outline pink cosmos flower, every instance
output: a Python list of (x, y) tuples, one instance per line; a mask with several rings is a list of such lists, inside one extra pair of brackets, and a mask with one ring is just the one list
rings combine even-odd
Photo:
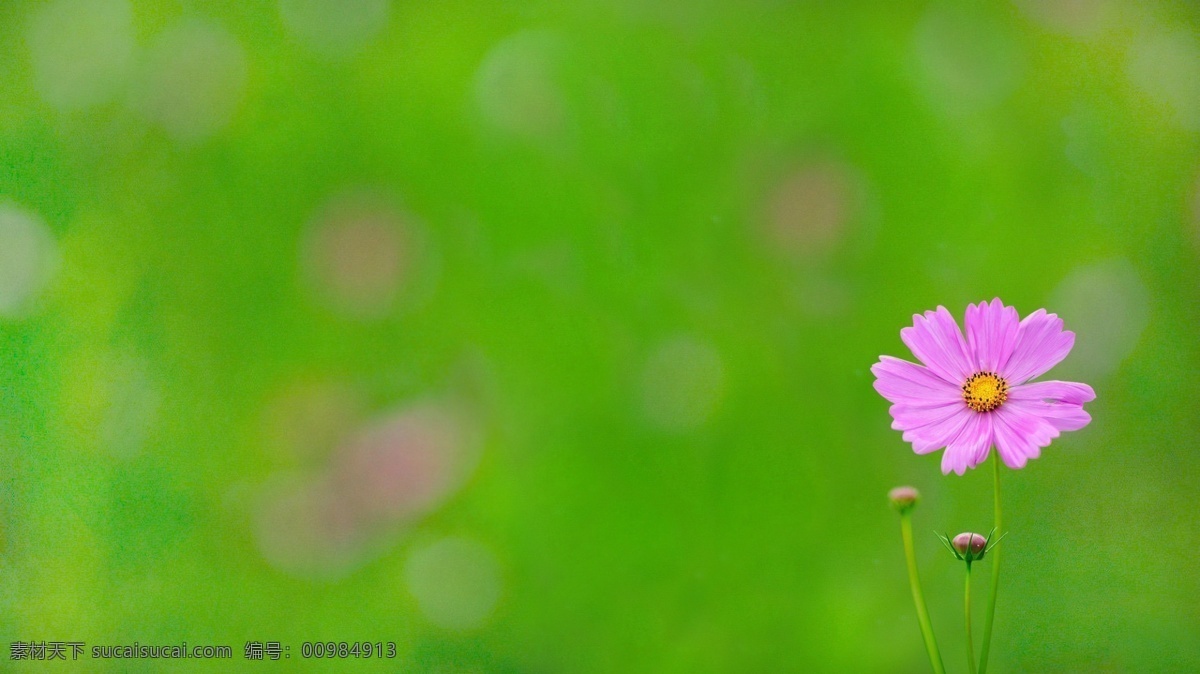
[(1074, 333), (1063, 330), (1063, 320), (1041, 308), (1021, 321), (1015, 308), (1004, 305), (999, 299), (966, 307), (966, 339), (950, 312), (942, 306), (914, 317), (914, 326), (902, 329), (901, 338), (923, 366), (884, 355), (872, 368), (875, 389), (892, 404), (889, 411), (894, 420), (892, 428), (903, 431), (903, 439), (911, 443), (915, 452), (921, 455), (945, 448), (941, 465), (943, 473), (961, 474), (985, 461), (993, 445), (1007, 466), (1020, 469), (1063, 431), (1080, 430), (1092, 420), (1082, 405), (1095, 399), (1094, 390), (1086, 384), (1060, 381), (1030, 382), (1063, 360), (1074, 345)]

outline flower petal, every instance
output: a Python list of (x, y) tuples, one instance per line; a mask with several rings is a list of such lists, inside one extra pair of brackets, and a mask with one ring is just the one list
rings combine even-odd
[(1023, 413), (1032, 414), (1046, 421), (1060, 431), (1076, 431), (1085, 427), (1091, 422), (1091, 416), (1079, 405), (1067, 403), (1036, 401), (1011, 401), (1007, 404), (1015, 407)]
[(1049, 314), (1043, 309), (1039, 309), (1021, 321), (1014, 350), (1010, 358), (1000, 366), (1001, 373), (1008, 381), (1011, 386), (1019, 385), (1044, 373), (1063, 360), (1073, 347), (1075, 336), (1073, 332), (1063, 330), (1063, 321), (1055, 314)]
[(1074, 382), (1046, 381), (1013, 387), (1009, 394), (1009, 405), (1015, 406), (1023, 412), (1035, 415), (1044, 419), (1060, 431), (1072, 431), (1081, 429), (1090, 423), (1091, 418), (1081, 405), (1095, 399), (1095, 392), (1089, 385)]
[(976, 369), (961, 331), (949, 311), (943, 306), (939, 306), (936, 311), (926, 311), (924, 316), (914, 315), (914, 326), (901, 329), (901, 339), (908, 346), (915, 356), (933, 372), (956, 387), (961, 385)]
[(1005, 464), (1010, 468), (1017, 469), (1023, 468), (1028, 459), (1040, 457), (1040, 449), (1048, 445), (1060, 434), (1058, 429), (1041, 417), (1024, 410), (1018, 405), (1006, 405), (992, 413), (996, 448)]
[(1005, 306), (999, 298), (995, 298), (991, 303), (982, 302), (977, 305), (968, 305), (965, 316), (965, 325), (969, 346), (979, 370), (986, 371), (998, 371), (1001, 365), (1008, 361), (1015, 347), (1020, 324), (1019, 314), (1015, 308)]
[(992, 442), (992, 423), (990, 414), (970, 413), (958, 436), (950, 442), (943, 454), (941, 466), (944, 475), (953, 472), (961, 476), (969, 468), (973, 468), (978, 465), (980, 456), (986, 457), (986, 453)]
[(894, 420), (891, 427), (895, 430), (907, 431), (914, 430), (940, 422), (962, 411), (964, 404), (960, 399), (953, 402), (928, 405), (897, 404), (888, 409)]
[(921, 405), (940, 404), (962, 400), (962, 393), (958, 387), (947, 382), (923, 366), (888, 356), (882, 356), (879, 362), (872, 366), (871, 371), (876, 377), (874, 388), (885, 398), (893, 403)]
[(938, 422), (907, 431), (902, 436), (905, 441), (912, 443), (914, 451), (918, 454), (926, 454), (945, 447), (957, 438), (974, 413), (964, 405), (955, 413)]
[(986, 427), (983, 433), (983, 440), (975, 446), (975, 455), (970, 466), (973, 468), (981, 464), (986, 460), (995, 441), (994, 419), (991, 414), (984, 414), (982, 422)]
[(1010, 400), (1020, 400), (1058, 402), (1080, 405), (1093, 400), (1097, 397), (1091, 386), (1081, 383), (1057, 381), (1046, 381), (1013, 386), (1010, 390), (1008, 396)]

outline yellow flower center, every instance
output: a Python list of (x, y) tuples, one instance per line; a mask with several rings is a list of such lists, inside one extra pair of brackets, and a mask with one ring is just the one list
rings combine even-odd
[(995, 372), (981, 372), (972, 375), (962, 387), (964, 402), (973, 410), (977, 412), (989, 412), (998, 408), (1007, 400), (1009, 384)]

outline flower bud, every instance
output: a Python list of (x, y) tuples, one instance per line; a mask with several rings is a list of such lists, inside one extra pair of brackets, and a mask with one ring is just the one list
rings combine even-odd
[(986, 551), (987, 539), (980, 534), (968, 532), (964, 532), (957, 535), (952, 539), (951, 544), (954, 550), (965, 559), (969, 561), (982, 559)]
[(900, 486), (889, 491), (888, 497), (893, 507), (903, 515), (913, 509), (917, 503), (920, 497), (919, 493), (914, 487), (908, 486)]

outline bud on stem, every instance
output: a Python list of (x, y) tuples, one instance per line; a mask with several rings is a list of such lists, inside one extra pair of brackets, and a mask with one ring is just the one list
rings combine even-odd
[(968, 532), (960, 533), (951, 539), (948, 535), (939, 535), (940, 539), (948, 550), (958, 559), (966, 562), (969, 566), (971, 562), (982, 560), (986, 554), (998, 545), (1003, 536), (994, 541), (990, 540), (994, 530), (986, 537), (978, 533)]
[(905, 514), (911, 511), (916, 505), (920, 498), (920, 494), (914, 487), (908, 486), (900, 486), (889, 491), (888, 496), (889, 500), (894, 508), (901, 514)]

